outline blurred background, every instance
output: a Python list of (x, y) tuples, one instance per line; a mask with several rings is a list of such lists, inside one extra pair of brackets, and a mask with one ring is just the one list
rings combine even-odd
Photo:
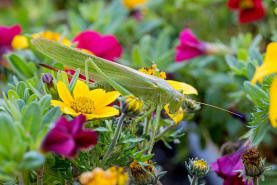
[[(254, 41), (259, 43), (255, 45), (257, 50), (264, 52), (266, 43), (277, 40), (275, 8), (277, 4), (272, 0), (265, 0), (266, 15), (263, 20), (249, 24), (238, 24), (237, 13), (228, 9), (226, 0), (149, 0), (148, 3), (138, 9), (130, 9), (125, 7), (121, 0), (0, 0), (0, 25), (11, 26), (17, 24), (21, 25), (24, 34), (28, 34), (48, 30), (59, 32), (71, 40), (79, 33), (85, 30), (94, 30), (102, 34), (112, 34), (116, 36), (123, 48), (123, 54), (119, 62), (134, 68), (150, 67), (154, 61), (159, 68), (167, 73), (169, 78), (185, 82), (194, 86), (200, 92), (196, 100), (238, 112), (243, 115), (243, 119), (235, 117), (225, 112), (205, 106), (189, 121), (182, 121), (177, 128), (185, 130), (179, 139), (163, 141), (156, 144), (154, 150), (155, 154), (154, 159), (163, 170), (169, 171), (162, 179), (162, 183), (166, 185), (180, 185), (187, 181), (187, 174), (184, 162), (191, 157), (205, 158), (209, 163), (216, 161), (220, 155), (237, 150), (241, 143), (239, 140), (242, 135), (248, 131), (247, 122), (251, 117), (254, 106), (242, 89), (243, 78), (234, 74), (223, 56), (204, 56), (180, 63), (175, 62), (176, 47), (179, 41), (179, 33), (186, 28), (190, 28), (198, 38), (206, 42), (220, 43), (239, 50), (240, 56), (247, 55), (248, 49)], [(264, 135), (261, 147), (268, 162), (277, 163), (277, 144), (274, 139), (277, 133), (273, 130), (270, 134)], [(212, 173), (203, 181), (211, 185), (222, 184), (222, 180)], [(277, 184), (277, 174), (273, 173), (263, 184)], [(7, 88), (1, 84), (1, 91)]]

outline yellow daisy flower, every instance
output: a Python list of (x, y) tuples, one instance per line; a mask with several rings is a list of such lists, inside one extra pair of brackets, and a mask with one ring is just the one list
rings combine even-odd
[(148, 0), (122, 0), (125, 7), (129, 9), (133, 9), (138, 7), (146, 3)]
[[(172, 80), (166, 80), (169, 84), (171, 86), (177, 91), (179, 91), (183, 94), (186, 95), (193, 94), (198, 95), (198, 93), (196, 89), (190, 85), (185, 83)], [(156, 76), (165, 80), (166, 78), (167, 77), (165, 72), (159, 70), (155, 64), (153, 64), (151, 68), (142, 68), (138, 70), (142, 72), (153, 76)], [(183, 110), (181, 106), (178, 111), (172, 114), (169, 110), (169, 104), (168, 104), (164, 106), (164, 108), (169, 117), (177, 124), (183, 119)]]
[(119, 114), (119, 111), (115, 108), (108, 105), (115, 101), (120, 94), (120, 93), (116, 91), (106, 92), (102, 89), (89, 90), (89, 88), (83, 81), (77, 80), (76, 84), (73, 90), (73, 97), (66, 86), (63, 82), (59, 81), (57, 85), (58, 94), (62, 101), (52, 100), (51, 103), (54, 106), (60, 106), (62, 112), (71, 115), (75, 117), (81, 114), (85, 115), (88, 120), (100, 118), (105, 118), (117, 115)]
[[(267, 46), (265, 58), (263, 63), (261, 66), (257, 67), (256, 71), (251, 82), (253, 85), (258, 81), (262, 82), (263, 78), (264, 77), (272, 74), (277, 73), (277, 42), (272, 42)], [(270, 99), (269, 114), (269, 118), (272, 124), (272, 126), (277, 128), (277, 76), (276, 76), (271, 85), (270, 90)]]

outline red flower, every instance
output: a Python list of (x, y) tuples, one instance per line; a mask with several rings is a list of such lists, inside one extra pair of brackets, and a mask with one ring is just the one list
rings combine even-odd
[(263, 18), (265, 14), (265, 9), (264, 9), (262, 0), (229, 0), (228, 3), (228, 7), (231, 9), (233, 9), (239, 12), (239, 22), (242, 23), (247, 23), (259, 20)]
[(54, 127), (46, 136), (43, 141), (41, 146), (42, 150), (46, 152), (51, 151), (57, 154), (70, 158), (77, 156), (79, 150), (82, 149), (87, 149), (97, 144), (97, 133), (94, 131), (88, 129), (84, 129), (83, 126), (86, 121), (86, 119), (84, 115), (80, 115), (71, 121), (68, 121), (65, 117), (61, 117), (56, 123)]
[(3, 57), (1, 56), (7, 53), (7, 52), (12, 51), (12, 47), (11, 45), (13, 38), (17, 35), (21, 33), (21, 27), (18, 25), (17, 25), (10, 27), (4, 26), (0, 26), (0, 59)]
[(97, 32), (88, 30), (89, 31), (86, 31), (82, 32), (73, 39), (73, 42), (78, 42), (77, 47), (81, 49), (85, 49), (91, 52), (95, 55), (101, 58), (107, 59), (108, 60), (113, 61), (117, 58), (120, 58), (122, 53), (122, 48), (118, 41), (116, 37), (112, 35), (105, 35), (103, 36), (98, 33)]

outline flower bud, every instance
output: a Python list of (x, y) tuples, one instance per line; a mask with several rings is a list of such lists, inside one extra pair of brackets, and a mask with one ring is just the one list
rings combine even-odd
[(132, 179), (132, 184), (140, 185), (144, 185), (153, 184), (155, 183), (155, 177), (154, 166), (152, 165), (152, 161), (150, 161), (150, 160), (143, 163), (146, 165), (142, 165), (140, 164), (135, 160), (130, 164), (131, 173), (133, 178)]
[(43, 75), (42, 78), (43, 83), (45, 83), (48, 87), (52, 87), (53, 85), (53, 78), (51, 74), (47, 73)]
[(58, 98), (58, 93), (56, 88), (53, 82), (53, 78), (51, 74), (47, 73), (45, 74), (43, 74), (42, 78), (43, 84), (44, 82), (46, 92), (52, 95), (52, 98)]
[(259, 152), (256, 148), (246, 149), (241, 155), (241, 158), (244, 166), (244, 170), (246, 175), (252, 177), (257, 177), (263, 174), (264, 170), (265, 170), (264, 165), (264, 163), (261, 156)]
[(140, 114), (141, 114), (143, 106), (143, 102), (141, 101), (137, 98), (132, 95), (127, 95), (129, 96), (125, 96), (123, 102), (122, 108), (122, 112), (128, 115), (129, 116), (134, 116), (134, 117)]
[(202, 160), (198, 160), (198, 158), (193, 158), (195, 159), (190, 159), (189, 162), (186, 162), (186, 167), (190, 175), (198, 177), (203, 177), (207, 175), (210, 169), (210, 168), (207, 164), (205, 160), (201, 159)]

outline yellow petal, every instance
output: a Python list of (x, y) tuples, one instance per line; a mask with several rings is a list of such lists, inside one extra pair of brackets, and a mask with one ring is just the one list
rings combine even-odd
[(29, 47), (29, 45), (27, 37), (22, 35), (16, 35), (13, 39), (11, 44), (12, 48), (16, 50), (17, 49), (24, 49)]
[(94, 107), (101, 107), (102, 99), (104, 97), (105, 93), (106, 92), (102, 89), (93, 89), (95, 90), (91, 90), (89, 93), (90, 98), (94, 101)]
[(74, 88), (73, 93), (74, 98), (81, 97), (88, 97), (89, 95), (89, 88), (86, 84), (85, 82), (78, 80), (77, 81)]
[(140, 6), (148, 1), (149, 0), (123, 0), (123, 3), (125, 7), (129, 9), (133, 9), (139, 6)]
[(63, 102), (55, 100), (51, 100), (51, 105), (54, 106), (59, 106), (62, 112), (66, 114), (69, 114), (73, 116), (77, 116), (80, 114), (78, 113), (77, 113), (70, 107)]
[(85, 114), (87, 119), (90, 120), (90, 119), (105, 118), (113, 116), (119, 115), (119, 110), (113, 107), (107, 106), (105, 107), (104, 107), (100, 109), (96, 109), (94, 113), (92, 114)]
[(102, 106), (100, 107), (108, 105), (110, 104), (116, 100), (119, 95), (120, 97), (120, 93), (117, 91), (110, 91), (112, 92), (108, 92), (104, 94), (102, 99), (101, 104), (97, 105), (95, 105), (95, 107), (100, 106)]
[(196, 89), (190, 85), (185, 83), (171, 80), (165, 80), (177, 91), (178, 91), (182, 90), (184, 95), (189, 94), (194, 94), (198, 95), (198, 93)]
[(272, 126), (276, 128), (277, 126), (277, 76), (276, 76), (273, 81), (270, 89), (270, 99), (269, 116), (270, 120), (272, 124)]
[(181, 106), (178, 111), (175, 113), (171, 114), (169, 110), (169, 104), (168, 104), (164, 106), (164, 108), (169, 117), (176, 123), (174, 124), (178, 124), (181, 120), (182, 122), (183, 116), (183, 110)]
[(65, 104), (69, 106), (73, 100), (73, 99), (68, 89), (65, 84), (61, 81), (60, 80), (57, 84), (57, 88), (60, 99), (61, 98)]
[(256, 71), (251, 82), (253, 84), (254, 84), (259, 80), (261, 83), (263, 78), (263, 77), (277, 72), (277, 42), (272, 42), (267, 46), (265, 58), (263, 63), (261, 66), (257, 67)]
[(56, 100), (51, 100), (51, 105), (54, 106), (60, 106), (62, 108), (68, 105), (64, 104), (66, 103)]

